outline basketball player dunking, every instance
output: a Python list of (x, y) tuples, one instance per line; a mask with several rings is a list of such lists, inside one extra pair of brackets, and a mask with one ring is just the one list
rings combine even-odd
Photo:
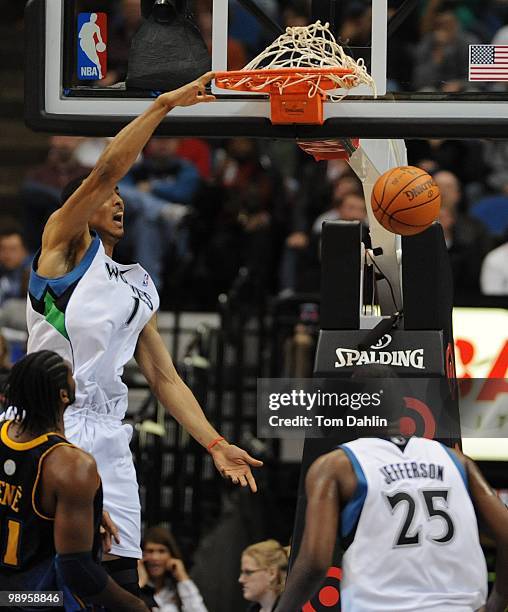
[(122, 423), (127, 407), (127, 388), (121, 378), (124, 365), (134, 355), (153, 392), (174, 418), (200, 443), (209, 450), (217, 468), (223, 476), (255, 491), (256, 485), (250, 467), (263, 465), (243, 450), (226, 442), (209, 423), (192, 393), (177, 374), (169, 354), (157, 330), (155, 316), (159, 300), (154, 284), (147, 273), (138, 265), (121, 265), (111, 259), (114, 247), (123, 235), (124, 204), (116, 186), (132, 165), (158, 125), (173, 107), (212, 101), (214, 97), (206, 94), (205, 86), (215, 75), (208, 73), (199, 79), (177, 90), (160, 95), (144, 113), (127, 125), (109, 144), (88, 176), (65, 189), (66, 201), (48, 220), (42, 238), (42, 248), (35, 258), (30, 280), (27, 319), (29, 333), (28, 352), (46, 349), (56, 351), (72, 364), (76, 387), (76, 402), (65, 412), (65, 434), (71, 442), (91, 453), (97, 462), (104, 489), (104, 506), (119, 529), (119, 542), (112, 543), (111, 554), (121, 558), (106, 563), (112, 576), (121, 572), (123, 586), (137, 592), (136, 559), (140, 558), (140, 505), (135, 471), (129, 446), (133, 428)]
[(75, 386), (69, 365), (57, 354), (51, 351), (40, 351), (28, 355), (16, 363), (7, 379), (6, 402), (14, 418), (2, 424), (0, 431), (0, 485), (5, 494), (0, 504), (0, 531), (3, 535), (0, 553), (0, 591), (34, 591), (38, 593), (38, 608), (21, 604), (8, 609), (25, 610), (54, 610), (47, 592), (62, 591), (63, 606), (66, 611), (85, 609), (80, 598), (118, 610), (148, 612), (144, 603), (117, 585), (100, 565), (101, 546), (99, 528), (102, 512), (102, 489), (95, 462), (89, 454), (70, 444), (64, 437), (63, 414), (75, 399)]
[[(387, 428), (371, 432), (373, 437), (354, 440), (319, 458), (309, 468), (306, 478), (307, 503), (304, 530), (298, 555), (289, 574), (285, 591), (275, 612), (293, 612), (301, 609), (316, 592), (332, 563), (339, 527), (342, 556), (341, 611), (349, 612), (503, 612), (508, 602), (508, 510), (489, 486), (472, 460), (434, 440), (396, 435), (400, 415), (394, 410)], [(487, 573), (485, 560), (479, 541), (478, 520), (497, 543), (496, 583), (487, 603)], [(395, 386), (391, 384), (391, 396), (395, 397)]]

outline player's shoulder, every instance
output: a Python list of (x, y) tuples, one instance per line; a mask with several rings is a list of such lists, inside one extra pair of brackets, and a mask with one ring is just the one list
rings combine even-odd
[(470, 466), (475, 464), (474, 460), (470, 457), (462, 452), (462, 451), (458, 445), (453, 446), (455, 447), (447, 447), (449, 453), (459, 461), (466, 469)]
[(97, 481), (98, 475), (97, 466), (94, 458), (87, 452), (73, 445), (64, 443), (55, 446), (45, 459), (44, 464), (44, 471), (46, 476), (50, 476), (55, 483), (66, 484), (72, 483), (76, 486), (80, 486)]
[(350, 461), (345, 451), (341, 448), (338, 448), (322, 455), (314, 461), (309, 469), (309, 473), (311, 476), (321, 474), (321, 475), (338, 476), (344, 473), (344, 471), (351, 467)]

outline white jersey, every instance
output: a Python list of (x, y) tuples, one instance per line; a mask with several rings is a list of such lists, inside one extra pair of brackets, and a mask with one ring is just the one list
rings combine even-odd
[(403, 446), (386, 439), (364, 438), (341, 445), (350, 460), (358, 480), (357, 491), (341, 513), (342, 541), (347, 548), (342, 560), (343, 578), (341, 585), (342, 611), (348, 612), (474, 612), (485, 604), (487, 593), (487, 573), (485, 560), (479, 541), (477, 521), (469, 494), (465, 468), (451, 451), (437, 441), (413, 437)]
[(127, 387), (122, 380), (124, 366), (133, 356), (140, 332), (159, 307), (158, 294), (149, 275), (138, 264), (120, 265), (106, 255), (99, 237), (95, 235), (89, 248), (80, 263), (65, 276), (54, 279), (41, 278), (36, 272), (37, 256), (31, 273), (27, 309), (27, 321), (29, 333), (28, 352), (46, 349), (55, 351), (71, 363), (76, 384), (76, 401), (64, 414), (66, 437), (73, 443), (91, 453), (96, 460), (103, 483), (105, 507), (120, 530), (121, 545), (113, 545), (111, 552), (123, 556), (140, 556), (140, 504), (135, 472), (129, 447), (132, 431), (131, 425), (121, 425), (127, 409)]

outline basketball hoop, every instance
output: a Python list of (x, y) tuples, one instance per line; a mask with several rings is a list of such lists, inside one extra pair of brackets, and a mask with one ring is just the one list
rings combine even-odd
[[(317, 23), (304, 27), (290, 27), (266, 49), (240, 71), (218, 72), (215, 80), (218, 87), (240, 91), (261, 92), (270, 94), (271, 110), (271, 120), (273, 124), (309, 124), (322, 125), (324, 121), (323, 103), (326, 99), (339, 100), (346, 96), (349, 90), (363, 83), (369, 85), (375, 96), (375, 83), (367, 71), (362, 59), (357, 61), (350, 57), (336, 41), (327, 24)], [(344, 147), (340, 140), (299, 141), (301, 148), (318, 159), (347, 158), (358, 146), (358, 140), (352, 149)], [(329, 94), (330, 90), (344, 90), (338, 94)]]
[(326, 90), (341, 88), (349, 89), (354, 86), (354, 78), (352, 69), (335, 67), (315, 68), (310, 67), (298, 68), (274, 68), (218, 72), (215, 78), (217, 86), (222, 88), (270, 94), (271, 108), (271, 120), (273, 124), (301, 123), (310, 124), (324, 124), (323, 103), (327, 96)]

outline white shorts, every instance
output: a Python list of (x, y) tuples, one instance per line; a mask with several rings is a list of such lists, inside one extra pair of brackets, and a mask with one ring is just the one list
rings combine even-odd
[(104, 508), (108, 512), (119, 531), (120, 544), (113, 543), (110, 553), (122, 557), (141, 558), (141, 511), (137, 479), (129, 444), (132, 437), (132, 426), (121, 422), (118, 418), (103, 414), (98, 414), (91, 410), (79, 409), (74, 413), (68, 410), (64, 413), (65, 431), (66, 438), (72, 443), (90, 453), (96, 461), (103, 488)]

